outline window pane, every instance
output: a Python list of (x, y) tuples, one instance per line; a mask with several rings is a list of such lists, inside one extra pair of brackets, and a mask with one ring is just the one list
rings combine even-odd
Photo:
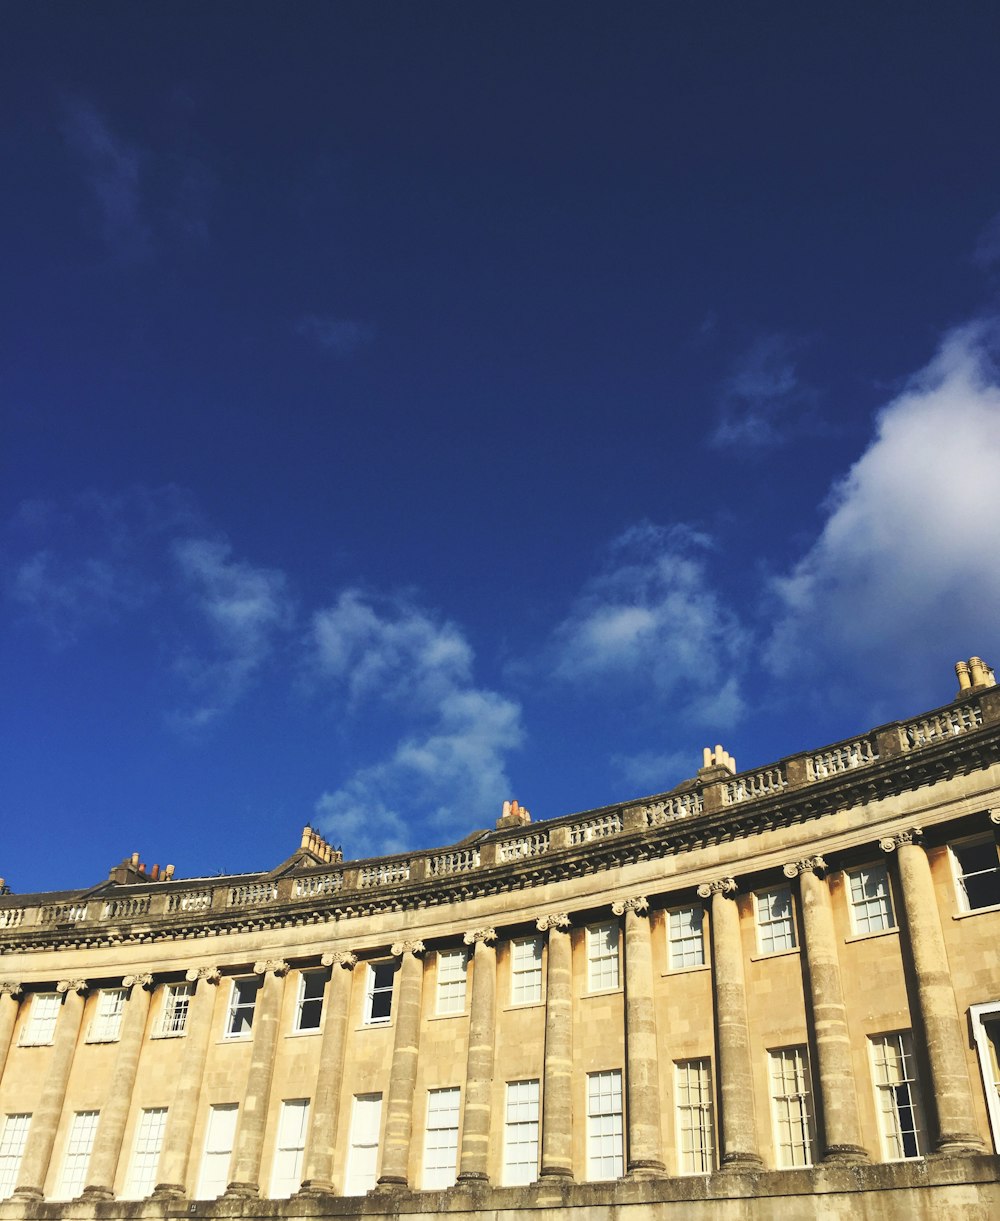
[(28, 1019), (22, 1030), (19, 1042), (21, 1046), (39, 1046), (48, 1045), (52, 1043), (61, 1003), (61, 997), (56, 993), (39, 993), (32, 996)]
[(619, 927), (616, 922), (589, 927), (587, 931), (588, 959), (588, 986), (590, 991), (598, 991), (619, 987)]
[(995, 840), (991, 839), (951, 846), (957, 860), (960, 886), (966, 910), (974, 910), (1000, 904), (1000, 861)]
[(709, 1059), (697, 1059), (675, 1063), (675, 1085), (677, 1118), (678, 1170), (680, 1174), (693, 1174), (710, 1173), (714, 1168), (714, 1139), (713, 1104)]
[(467, 957), (465, 950), (447, 950), (437, 952), (437, 1014), (464, 1013), (466, 1001)]
[(780, 887), (773, 890), (759, 892), (755, 895), (758, 930), (759, 949), (761, 953), (773, 953), (794, 948), (796, 946), (792, 908), (791, 892), (789, 887)]
[(870, 1038), (870, 1044), (884, 1154), (887, 1160), (902, 1160), (921, 1156), (921, 1124), (916, 1075), (909, 1032), (899, 1032)]
[(363, 1195), (376, 1186), (382, 1103), (382, 1094), (377, 1093), (356, 1096), (354, 1100), (345, 1190), (346, 1195)]
[(542, 998), (542, 943), (540, 938), (530, 938), (513, 941), (511, 948), (512, 1004), (527, 1004), (540, 1002)]
[(232, 1037), (245, 1036), (251, 1032), (257, 996), (263, 981), (258, 977), (249, 977), (233, 981), (227, 1028), (227, 1035)]
[(890, 897), (887, 871), (885, 865), (875, 865), (856, 870), (849, 874), (851, 913), (854, 930), (859, 934), (895, 928), (895, 921)]
[(674, 969), (703, 965), (705, 961), (703, 933), (703, 909), (700, 904), (690, 907), (676, 909), (668, 913), (669, 968)]
[(300, 978), (295, 1027), (297, 1031), (318, 1030), (321, 1024), (324, 995), (327, 976), (326, 971), (310, 971), (302, 974)]
[(807, 1054), (805, 1046), (769, 1051), (771, 1089), (777, 1163), (780, 1168), (812, 1165), (814, 1139), (811, 1094)]
[(65, 1200), (74, 1199), (81, 1194), (86, 1182), (86, 1176), (97, 1128), (99, 1111), (75, 1112), (71, 1123), (62, 1170), (55, 1198)]
[(621, 1177), (624, 1171), (623, 1121), (622, 1104), (622, 1076), (619, 1069), (605, 1072), (588, 1074), (588, 1109), (587, 1132), (588, 1180), (606, 1180)]
[(125, 1000), (125, 991), (121, 989), (101, 990), (98, 995), (96, 1009), (87, 1037), (87, 1042), (103, 1042), (119, 1040)]
[(156, 1178), (167, 1115), (167, 1108), (143, 1109), (139, 1122), (131, 1164), (123, 1198), (140, 1199), (150, 1195), (156, 1186)]
[(12, 1193), (16, 1185), (31, 1119), (30, 1113), (6, 1114), (0, 1130), (0, 1200), (8, 1198)]
[(458, 1137), (460, 1090), (456, 1087), (428, 1091), (427, 1123), (424, 1150), (424, 1168), (422, 1186), (426, 1189), (439, 1189), (449, 1187), (455, 1182), (457, 1170)]
[(539, 1138), (539, 1080), (507, 1083), (504, 1142), (504, 1158), (503, 1185), (522, 1185), (534, 1182), (538, 1174)]

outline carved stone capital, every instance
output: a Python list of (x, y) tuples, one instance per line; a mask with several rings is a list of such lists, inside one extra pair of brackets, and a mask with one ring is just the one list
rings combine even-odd
[(539, 917), (536, 921), (536, 927), (541, 933), (550, 930), (559, 930), (566, 931), (570, 926), (570, 917), (566, 912), (553, 913)]
[(0, 981), (0, 996), (9, 996), (15, 1000), (22, 994), (23, 990), (21, 983), (14, 981)]
[(496, 932), (495, 928), (490, 927), (467, 931), (464, 935), (463, 940), (465, 945), (474, 945), (478, 942), (486, 944), (496, 940)]
[(734, 895), (737, 889), (737, 883), (733, 877), (723, 877), (712, 881), (700, 884), (697, 889), (699, 897), (706, 899), (715, 894)]
[(272, 972), (276, 977), (282, 977), (289, 971), (290, 965), (286, 961), (279, 959), (266, 959), (254, 963), (253, 969), (253, 973), (259, 975), (265, 975)]
[(56, 991), (61, 994), (66, 994), (70, 993), (83, 994), (87, 991), (89, 986), (87, 981), (82, 979), (76, 979), (72, 980), (63, 980), (56, 983)]
[(330, 951), (322, 955), (321, 964), (326, 967), (339, 966), (348, 970), (353, 970), (357, 963), (357, 956), (353, 952), (347, 951)]
[(611, 903), (613, 915), (620, 916), (626, 912), (630, 911), (638, 915), (648, 914), (649, 905), (646, 896), (637, 896), (629, 898), (617, 900)]
[(216, 985), (220, 982), (221, 976), (219, 969), (214, 966), (205, 966), (189, 969), (185, 975), (185, 979), (189, 982), (197, 982), (202, 980), (209, 984)]
[(143, 974), (128, 975), (123, 978), (122, 983), (122, 987), (128, 989), (138, 986), (143, 989), (150, 990), (154, 987), (154, 976), (150, 973), (141, 973)]
[(923, 833), (921, 827), (915, 827), (899, 832), (892, 836), (883, 837), (879, 842), (879, 846), (884, 852), (889, 853), (904, 845), (919, 844)]
[(989, 811), (989, 818), (992, 823), (996, 824), (1000, 824), (1000, 808), (996, 808)]
[(425, 949), (424, 943), (420, 940), (405, 940), (393, 944), (391, 947), (391, 954), (395, 957), (401, 957), (407, 953), (415, 955), (419, 955), (423, 953)]
[(796, 861), (787, 863), (783, 866), (783, 872), (786, 877), (791, 879), (808, 872), (815, 873), (825, 872), (828, 867), (822, 856), (817, 855)]

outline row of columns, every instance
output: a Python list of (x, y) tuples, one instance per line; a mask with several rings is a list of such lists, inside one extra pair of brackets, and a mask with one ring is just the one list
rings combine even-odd
[[(921, 1025), (926, 1040), (939, 1153), (981, 1152), (961, 1025), (927, 856), (914, 829), (880, 841), (884, 851), (896, 853)], [(785, 876), (798, 881), (811, 1028), (822, 1114), (822, 1161), (866, 1161), (829, 887), (820, 878), (826, 863), (816, 856), (785, 865)], [(743, 955), (735, 878), (725, 877), (700, 885), (698, 895), (709, 901), (716, 1030), (721, 1170), (760, 1169)], [(635, 1178), (665, 1174), (648, 899), (638, 896), (614, 902), (613, 912), (623, 918), (628, 1175)], [(537, 929), (548, 935), (540, 1171), (542, 1180), (572, 1179), (572, 982), (569, 914), (554, 912), (537, 920)], [(468, 1187), (487, 1183), (495, 1038), (496, 982), (495, 929), (467, 932), (473, 965), (464, 1119), (457, 1179)], [(420, 1032), (424, 943), (414, 940), (393, 944), (392, 955), (401, 958), (379, 1189), (407, 1186)], [(354, 953), (330, 952), (321, 959), (332, 971), (300, 1191), (305, 1195), (334, 1192), (339, 1109), (343, 1080)], [(253, 967), (263, 978), (255, 1009), (253, 1046), (244, 1099), (239, 1114), (228, 1195), (257, 1195), (287, 962), (266, 959)], [(186, 973), (194, 985), (182, 1057), (161, 1153), (158, 1197), (183, 1195), (210, 1038), (218, 970), (207, 966)], [(100, 1117), (84, 1195), (93, 1199), (111, 1199), (149, 1008), (153, 977), (139, 974), (122, 980), (129, 993), (106, 1106)], [(41, 1199), (83, 1016), (86, 982), (72, 979), (56, 985), (63, 998), (48, 1070), (23, 1156), (15, 1197)], [(0, 1074), (10, 1045), (20, 987), (0, 982)]]

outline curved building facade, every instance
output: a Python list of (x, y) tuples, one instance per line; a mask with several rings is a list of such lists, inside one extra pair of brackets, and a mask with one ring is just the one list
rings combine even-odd
[(534, 824), (514, 802), (495, 827), (448, 848), (347, 863), (308, 827), (297, 852), (269, 873), (183, 880), (128, 859), (103, 884), (76, 892), (0, 896), (0, 1218), (318, 1217), (661, 1218), (666, 1219), (1000, 1217), (1000, 688), (978, 658), (959, 665), (959, 697), (943, 708), (742, 774), (723, 750), (708, 751), (697, 776), (669, 793)]

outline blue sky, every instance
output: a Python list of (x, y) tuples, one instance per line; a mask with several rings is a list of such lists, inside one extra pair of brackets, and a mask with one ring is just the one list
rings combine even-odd
[(953, 661), (976, 653), (1000, 663), (1000, 373), (1000, 162), (995, 153), (1000, 22), (995, 6), (297, 3), (7, 4), (3, 14), (0, 348), (0, 681), (0, 872), (17, 892), (93, 884), (132, 850), (187, 875), (268, 868), (290, 854), (310, 821), (353, 857), (452, 842), (493, 822), (511, 796), (541, 819), (669, 788), (696, 771), (703, 746), (720, 742), (747, 768), (946, 702), (954, 693)]

